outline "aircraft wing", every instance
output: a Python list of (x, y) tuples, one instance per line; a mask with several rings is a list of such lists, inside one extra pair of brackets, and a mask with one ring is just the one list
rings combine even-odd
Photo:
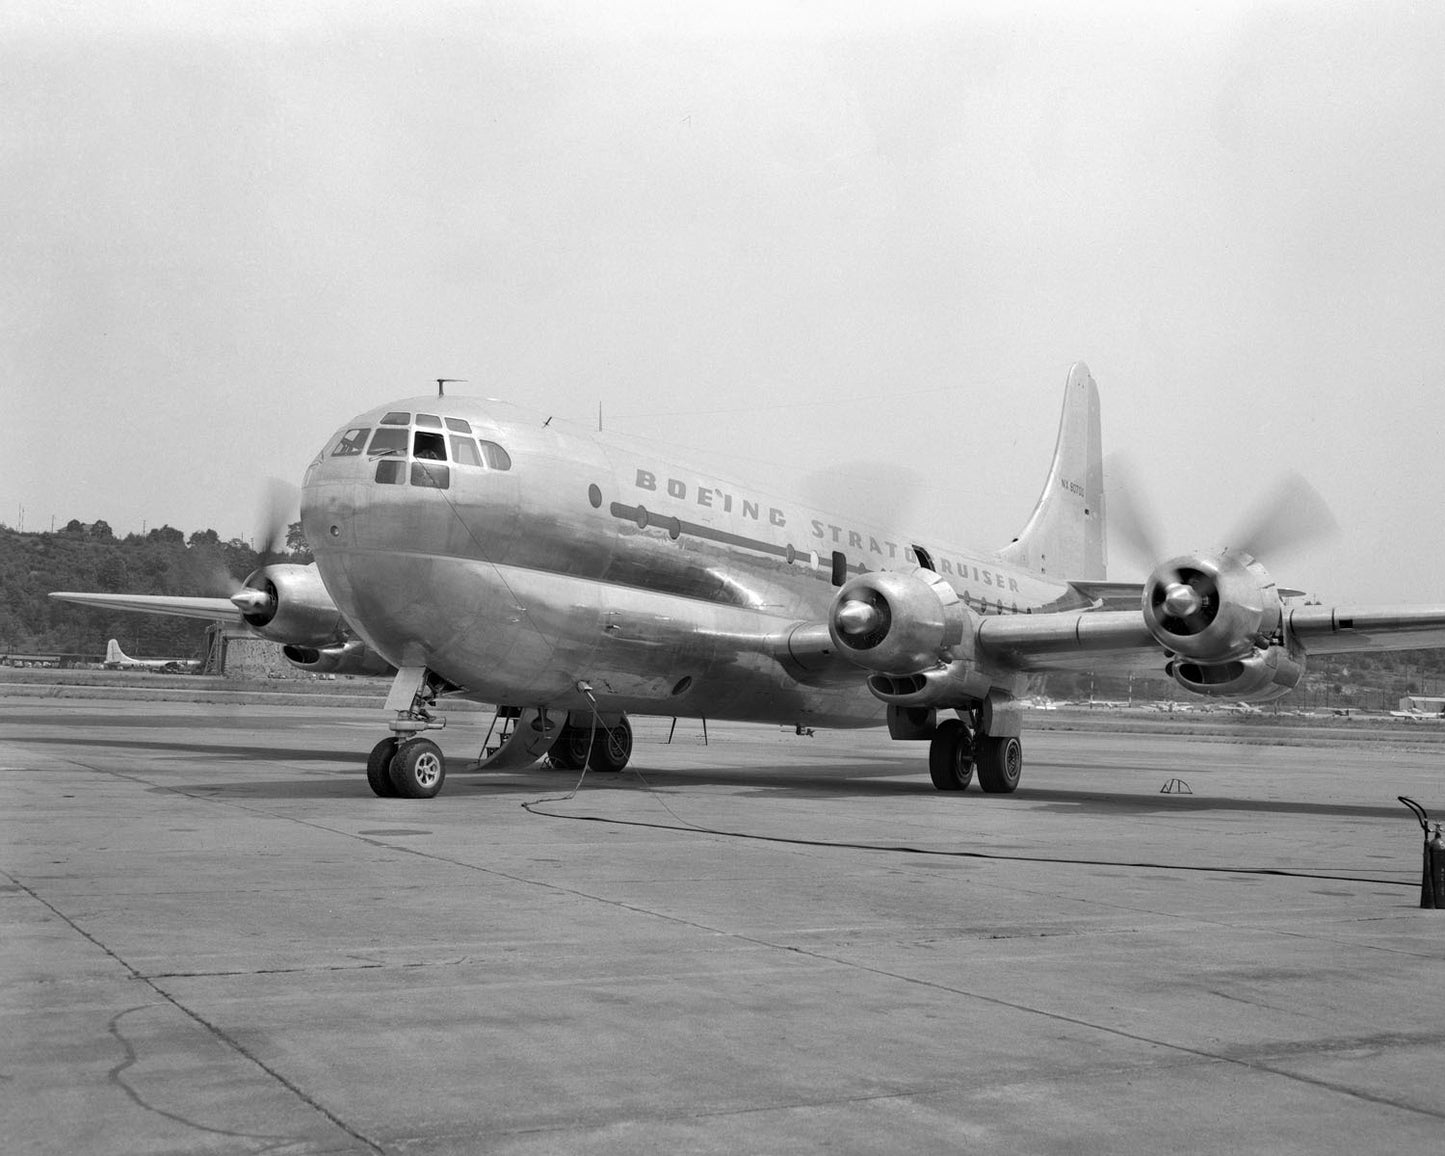
[(52, 592), (50, 597), (64, 601), (97, 607), (151, 613), (241, 624), (243, 619), (240, 609), (227, 598), (73, 592)]
[[(978, 625), (977, 640), (981, 650), (991, 658), (1026, 671), (1138, 669), (1163, 656), (1163, 647), (1151, 634), (1139, 611), (1083, 611), (1038, 615), (987, 616)], [(1342, 607), (1310, 606), (1285, 610), (1286, 633), (1308, 653), (1324, 654), (1377, 650), (1401, 650), (1445, 646), (1445, 605)]]
[(1101, 670), (1137, 668), (1161, 654), (1161, 648), (1148, 629), (1139, 610), (1088, 610), (1046, 614), (988, 616), (979, 621), (976, 637), (980, 650), (992, 659), (1025, 671), (1072, 670)]
[(1300, 607), (1285, 611), (1289, 629), (1309, 653), (1345, 653), (1370, 650), (1402, 650), (1445, 646), (1445, 605), (1419, 605), (1415, 606), (1339, 607), (1314, 606)]

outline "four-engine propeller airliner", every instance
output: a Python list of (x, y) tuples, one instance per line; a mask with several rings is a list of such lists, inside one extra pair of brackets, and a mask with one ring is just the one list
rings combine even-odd
[(56, 592), (68, 601), (239, 622), (282, 645), (292, 663), (311, 671), (395, 674), (387, 704), (390, 733), (369, 753), (368, 781), (378, 796), (434, 797), (445, 779), (441, 751), (424, 733), (445, 724), (439, 710), (448, 695), (499, 705), (506, 739), (483, 766), (523, 766), (546, 755), (559, 768), (620, 770), (632, 754), (629, 714), (743, 720), (810, 728), (887, 726), (893, 739), (927, 741), (930, 777), (940, 791), (1014, 792), (1023, 766), (1021, 697), (1031, 673), (1052, 670), (1160, 670), (1200, 696), (1259, 702), (1282, 696), (1302, 680), (1308, 653), (1445, 646), (1445, 607), (1292, 606), (1258, 560), (1243, 547), (1174, 557), (1157, 565), (1142, 587), (1106, 581), (1104, 476), (1097, 388), (1082, 362), (1069, 371), (1055, 455), (1041, 497), (1020, 536), (999, 551), (983, 554), (904, 527), (866, 524), (633, 448), (624, 440), (572, 429), (498, 401), (423, 395), (381, 405), (350, 420), (330, 437), (305, 472), (300, 517), (315, 563), (262, 565), (230, 599)]
[(196, 660), (177, 658), (163, 658), (141, 659), (131, 657), (122, 650), (116, 638), (108, 639), (104, 665), (108, 669), (140, 669), (171, 673), (183, 673), (197, 670), (201, 664)]

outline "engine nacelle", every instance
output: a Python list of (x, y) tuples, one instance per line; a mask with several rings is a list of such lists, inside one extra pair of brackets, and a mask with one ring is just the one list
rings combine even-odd
[(1166, 669), (1178, 684), (1193, 693), (1215, 697), (1253, 701), (1269, 701), (1285, 695), (1299, 684), (1305, 673), (1304, 655), (1292, 655), (1282, 646), (1271, 646), (1263, 649), (1257, 648), (1244, 658), (1208, 665), (1185, 660), (1171, 662)]
[(892, 706), (909, 707), (957, 708), (988, 697), (992, 682), (970, 662), (956, 661), (919, 672), (904, 674), (874, 673), (867, 680), (868, 690), (879, 700)]
[(848, 581), (836, 594), (828, 618), (829, 635), (838, 650), (860, 667), (887, 675), (918, 675), (961, 659), (972, 659), (972, 612), (963, 604), (956, 591), (937, 574), (921, 568), (910, 572), (890, 571), (867, 572)]
[(340, 642), (343, 637), (344, 623), (341, 614), (327, 591), (315, 565), (278, 564), (262, 567), (247, 577), (243, 589), (231, 598), (242, 611), (244, 620), (257, 634), (270, 640), (299, 647), (326, 647)]
[(283, 656), (293, 665), (310, 673), (364, 676), (394, 675), (396, 669), (361, 640), (352, 640), (343, 644), (321, 648), (287, 645), (283, 647)]
[(1206, 667), (1247, 659), (1258, 649), (1269, 646), (1279, 631), (1282, 618), (1282, 603), (1275, 584), (1263, 566), (1246, 554), (1227, 552), (1218, 556), (1180, 556), (1157, 567), (1145, 584), (1142, 600), (1144, 622), (1154, 637), (1166, 650)]

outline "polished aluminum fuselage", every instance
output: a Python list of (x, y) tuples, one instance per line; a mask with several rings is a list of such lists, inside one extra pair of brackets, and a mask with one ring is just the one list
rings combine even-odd
[[(922, 545), (928, 562), (981, 614), (1022, 613), (1059, 605), (1070, 596), (1067, 586), (983, 556), (825, 512), (672, 462), (645, 448), (479, 399), (420, 397), (390, 403), (357, 417), (330, 439), (306, 472), (301, 519), (325, 586), (351, 627), (374, 649), (396, 666), (427, 666), (484, 703), (585, 709), (585, 684), (605, 711), (836, 726), (881, 724), (885, 708), (866, 691), (863, 677), (812, 676), (787, 658), (791, 631), (824, 624), (834, 595), (832, 553), (841, 552), (850, 571), (911, 568)], [(506, 448), (510, 470), (450, 464), (447, 488), (377, 483), (378, 457), (333, 454), (345, 431), (375, 427), (389, 410), (464, 418), (476, 435)], [(1012, 689), (1018, 673), (999, 670), (1000, 685)]]

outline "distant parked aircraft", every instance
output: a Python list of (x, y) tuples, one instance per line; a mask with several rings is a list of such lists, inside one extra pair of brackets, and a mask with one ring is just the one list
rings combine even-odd
[(115, 638), (108, 640), (104, 664), (107, 669), (141, 669), (172, 673), (184, 673), (196, 671), (201, 665), (199, 661), (177, 658), (136, 659), (125, 654)]

